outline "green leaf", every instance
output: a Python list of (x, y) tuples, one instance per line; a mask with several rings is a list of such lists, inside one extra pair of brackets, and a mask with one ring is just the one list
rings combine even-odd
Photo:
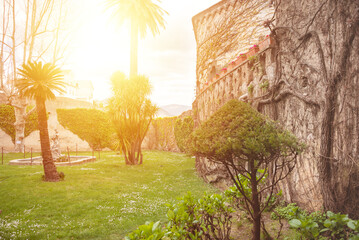
[(160, 221), (158, 221), (155, 223), (154, 224), (152, 228), (152, 232), (154, 232), (156, 230), (160, 223)]
[(352, 220), (348, 222), (347, 225), (350, 229), (355, 230), (356, 228), (356, 226), (355, 221)]
[(300, 228), (300, 227), (302, 224), (300, 220), (298, 219), (293, 219), (289, 221), (290, 226), (294, 228)]
[(171, 210), (170, 209), (167, 213), (167, 217), (170, 219), (173, 219), (175, 215), (173, 211)]
[(326, 219), (323, 224), (325, 227), (330, 228), (328, 227), (332, 226), (332, 222), (328, 219)]
[(334, 216), (334, 213), (330, 211), (327, 211), (327, 215), (329, 218)]

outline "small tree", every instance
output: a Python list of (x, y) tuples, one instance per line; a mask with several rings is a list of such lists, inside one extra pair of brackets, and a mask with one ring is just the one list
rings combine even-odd
[(107, 113), (100, 110), (94, 109), (77, 108), (75, 109), (57, 109), (57, 115), (59, 123), (67, 129), (78, 136), (81, 139), (87, 142), (93, 150), (101, 150), (107, 147), (112, 148), (114, 144), (113, 143), (113, 135), (115, 135), (115, 131), (113, 127), (110, 119)]
[[(213, 115), (196, 130), (193, 135), (193, 141), (194, 147), (193, 151), (196, 156), (205, 157), (211, 161), (224, 165), (236, 187), (244, 199), (244, 207), (253, 221), (253, 239), (260, 240), (261, 220), (261, 214), (268, 205), (271, 198), (279, 181), (285, 178), (293, 169), (295, 165), (296, 156), (299, 154), (303, 147), (292, 134), (279, 128), (275, 123), (269, 120), (252, 108), (249, 104), (235, 100), (231, 100)], [(264, 194), (269, 194), (269, 197), (265, 199)], [(265, 178), (265, 184), (262, 184)]]
[(125, 156), (125, 164), (132, 165), (142, 164), (143, 157), (141, 151), (141, 145), (144, 138), (145, 137), (151, 122), (158, 109), (155, 105), (152, 104), (148, 97), (151, 92), (151, 86), (148, 78), (144, 76), (136, 76), (129, 79), (121, 72), (115, 72), (111, 78), (113, 96), (110, 100), (109, 108), (109, 112), (117, 134), (121, 148)]

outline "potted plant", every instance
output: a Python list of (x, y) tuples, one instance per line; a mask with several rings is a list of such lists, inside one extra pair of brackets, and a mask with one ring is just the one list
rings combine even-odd
[(229, 65), (229, 70), (234, 69), (237, 64), (236, 61), (232, 61)]
[(247, 56), (246, 53), (241, 53), (240, 56), (237, 57), (236, 62), (237, 64), (241, 64), (243, 62), (247, 60)]
[(259, 51), (259, 46), (257, 45), (253, 45), (249, 50), (247, 53), (248, 58), (249, 56), (253, 56), (257, 54)]
[(221, 72), (222, 74), (226, 74), (227, 72), (227, 68), (222, 68)]

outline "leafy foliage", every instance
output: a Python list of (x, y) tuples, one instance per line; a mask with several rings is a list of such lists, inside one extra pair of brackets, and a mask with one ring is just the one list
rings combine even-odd
[(267, 80), (263, 81), (261, 84), (260, 82), (259, 88), (265, 90), (267, 90), (269, 86), (269, 82), (270, 81)]
[[(248, 104), (237, 100), (232, 100), (228, 102), (197, 129), (193, 135), (193, 153), (200, 157), (205, 157), (215, 163), (224, 165), (226, 169), (237, 189), (243, 197), (245, 205), (245, 209), (252, 219), (254, 223), (253, 230), (255, 239), (260, 239), (260, 231), (261, 215), (271, 202), (275, 187), (279, 181), (283, 180), (293, 169), (295, 165), (296, 156), (301, 152), (304, 146), (300, 144), (294, 135), (282, 129), (275, 123), (267, 119)], [(261, 203), (265, 191), (269, 193), (264, 203)], [(263, 184), (266, 177), (266, 184)], [(241, 184), (245, 182), (248, 184)]]
[(114, 136), (115, 132), (109, 117), (107, 113), (100, 110), (94, 109), (77, 108), (75, 109), (57, 109), (57, 115), (59, 123), (65, 128), (69, 130), (80, 138), (88, 143), (92, 149), (96, 150), (100, 150), (107, 147), (113, 149), (115, 140)]
[[(0, 106), (0, 128), (7, 134), (11, 137), (13, 144), (15, 141), (15, 131), (14, 124), (16, 120), (15, 117), (15, 111), (13, 106), (3, 104), (1, 105)], [(37, 115), (36, 111), (34, 111), (29, 114), (25, 123), (25, 137), (29, 136), (32, 132), (38, 130), (38, 126)], [(34, 106), (28, 106), (26, 111), (30, 111), (33, 107)]]
[(234, 211), (230, 204), (231, 199), (224, 194), (213, 194), (211, 195), (205, 194), (205, 196), (199, 199), (194, 198), (190, 192), (184, 197), (180, 198), (178, 202), (172, 205), (169, 203), (168, 208), (167, 217), (169, 222), (166, 226), (160, 227), (158, 223), (148, 222), (144, 225), (139, 226), (136, 230), (126, 236), (126, 239), (179, 239), (183, 240), (188, 239), (229, 239), (231, 228), (231, 213)]
[(136, 76), (129, 79), (121, 72), (115, 72), (111, 78), (113, 96), (110, 100), (109, 109), (110, 117), (114, 125), (121, 148), (125, 155), (126, 164), (135, 165), (142, 164), (142, 158), (141, 145), (144, 138), (145, 137), (151, 122), (158, 109), (148, 98), (151, 92), (151, 86), (148, 78), (144, 76)]
[(194, 129), (194, 123), (192, 117), (189, 116), (183, 119), (177, 119), (177, 120), (174, 127), (174, 132), (177, 144), (177, 145), (182, 152), (189, 153), (191, 150), (191, 135)]
[(290, 227), (297, 230), (305, 239), (350, 239), (354, 240), (359, 238), (359, 220), (353, 220), (349, 218), (347, 214), (334, 213), (328, 210), (326, 214), (319, 212), (314, 212), (310, 214), (303, 210), (298, 207), (294, 202), (288, 205), (283, 207), (281, 206), (276, 208), (272, 215), (272, 219), (284, 219), (288, 220)]
[(28, 97), (32, 99), (39, 99), (43, 101), (55, 99), (54, 91), (61, 93), (65, 93), (65, 88), (66, 84), (63, 80), (63, 75), (61, 69), (50, 63), (43, 64), (42, 62), (28, 62), (27, 64), (23, 64), (21, 69), (18, 69), (21, 78), (17, 79), (16, 86), (23, 95)]
[(154, 36), (159, 33), (159, 27), (165, 27), (165, 21), (163, 15), (168, 13), (155, 3), (150, 0), (143, 1), (139, 0), (125, 0), (121, 1), (111, 0), (107, 0), (108, 7), (113, 9), (113, 17), (117, 20), (120, 25), (127, 21), (131, 21), (131, 25), (137, 24), (138, 32), (142, 37), (146, 37), (147, 30), (150, 30)]
[(174, 237), (184, 239), (229, 239), (231, 228), (231, 214), (234, 210), (229, 204), (229, 200), (225, 195), (221, 194), (206, 195), (198, 200), (194, 199), (190, 193), (189, 193), (180, 199), (179, 203), (170, 206), (167, 215), (169, 222), (168, 227), (173, 234), (172, 238)]
[(125, 237), (125, 240), (140, 240), (144, 239), (153, 240), (160, 240), (164, 238), (165, 232), (162, 228), (162, 227), (159, 220), (158, 222), (154, 223), (155, 222), (147, 222), (143, 225), (141, 225), (134, 231), (129, 234)]

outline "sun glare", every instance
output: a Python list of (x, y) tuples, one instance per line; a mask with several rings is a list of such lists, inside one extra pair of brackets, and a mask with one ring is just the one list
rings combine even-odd
[[(111, 93), (109, 89), (109, 80), (112, 73), (119, 70), (129, 76), (130, 62), (130, 31), (128, 23), (121, 26), (111, 16), (111, 12), (105, 8), (105, 0), (77, 0), (72, 3), (71, 13), (73, 20), (70, 27), (74, 29), (71, 38), (65, 69), (73, 71), (73, 76), (78, 80), (91, 80), (94, 86), (94, 99), (107, 99)], [(183, 10), (189, 7), (190, 2), (176, 3), (169, 0), (160, 4), (170, 13), (166, 18), (166, 28), (161, 30), (160, 34), (154, 38), (149, 32), (144, 40), (139, 40), (138, 53), (138, 73), (148, 76), (153, 86), (153, 93), (151, 98), (160, 105), (164, 105), (174, 103), (191, 105), (193, 98), (193, 91), (195, 83), (195, 40), (192, 30), (191, 17), (200, 10), (192, 9), (192, 14)], [(203, 9), (202, 2), (191, 4), (192, 8)], [(180, 89), (172, 87), (173, 84), (182, 85)], [(212, 0), (213, 4), (217, 0)], [(86, 10), (83, 9), (86, 4)]]
[[(80, 78), (88, 78), (85, 80), (92, 80), (96, 86), (99, 76), (108, 76), (107, 80), (109, 80), (109, 76), (116, 70), (120, 70), (126, 73), (128, 72), (129, 64), (129, 52), (130, 38), (128, 29), (124, 26), (120, 28), (111, 23), (107, 13), (103, 10), (101, 10), (101, 5), (99, 3), (90, 5), (91, 7), (81, 16), (79, 16), (78, 25), (73, 36), (73, 43), (71, 49), (71, 55), (69, 65), (75, 72), (75, 77)], [(104, 84), (104, 79), (101, 79), (101, 84)], [(108, 94), (106, 92), (99, 94)]]

